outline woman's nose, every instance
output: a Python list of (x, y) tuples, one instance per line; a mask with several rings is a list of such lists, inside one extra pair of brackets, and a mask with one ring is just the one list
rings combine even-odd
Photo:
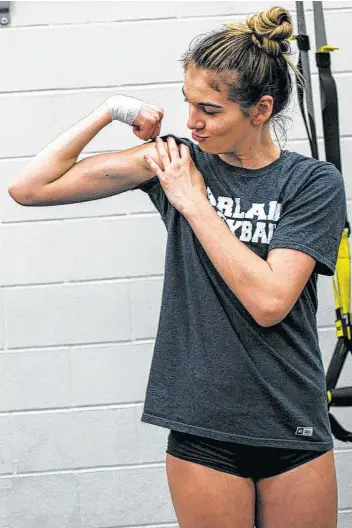
[(187, 121), (187, 127), (190, 129), (202, 130), (204, 127), (204, 121), (200, 120), (198, 115), (197, 117), (197, 111), (194, 112), (191, 108), (189, 112), (189, 117)]

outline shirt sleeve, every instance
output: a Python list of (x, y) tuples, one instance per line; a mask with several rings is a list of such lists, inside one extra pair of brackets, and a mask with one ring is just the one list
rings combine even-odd
[(326, 163), (313, 171), (305, 181), (282, 205), (282, 211), (272, 238), (269, 245), (269, 250), (276, 248), (287, 248), (299, 250), (313, 257), (316, 261), (315, 272), (330, 276), (334, 274), (340, 240), (347, 217), (347, 211), (345, 189), (341, 173), (331, 164)]
[[(172, 206), (169, 201), (161, 185), (158, 177), (154, 175), (154, 177), (138, 185), (130, 190), (140, 190), (148, 194), (150, 199), (160, 214), (163, 220), (165, 221), (167, 217), (169, 211)], [(193, 158), (192, 142), (186, 138), (180, 138), (172, 134), (168, 134), (163, 136), (160, 136), (163, 141), (170, 136), (174, 138), (177, 144), (183, 143), (190, 147), (191, 151), (191, 155)], [(154, 142), (154, 140), (150, 140), (150, 142)]]

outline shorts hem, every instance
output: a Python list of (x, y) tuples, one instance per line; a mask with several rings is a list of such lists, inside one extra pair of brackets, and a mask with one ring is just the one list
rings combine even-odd
[(333, 439), (326, 442), (321, 442), (307, 441), (303, 442), (298, 440), (287, 440), (271, 438), (262, 438), (237, 435), (220, 431), (194, 426), (164, 418), (143, 412), (141, 417), (141, 421), (149, 424), (163, 427), (177, 431), (205, 437), (216, 440), (225, 441), (232, 441), (243, 444), (252, 446), (286, 448), (307, 450), (326, 451), (333, 449), (334, 447)]
[(175, 453), (170, 450), (170, 452), (167, 448), (166, 453), (176, 458), (211, 468), (217, 471), (223, 472), (246, 479), (251, 478), (250, 476), (243, 476), (243, 475), (239, 473), (235, 473), (235, 472), (218, 465), (212, 464), (207, 461), (200, 461), (182, 454), (182, 455)]
[(261, 476), (256, 480), (260, 480), (264, 478), (270, 478), (276, 476), (281, 475), (287, 472), (304, 465), (305, 464), (317, 459), (318, 458), (326, 453), (330, 451), (329, 448), (328, 450), (320, 452), (317, 451), (318, 454), (312, 458), (310, 458), (307, 460), (300, 460), (288, 466), (283, 470), (276, 473), (262, 476)]

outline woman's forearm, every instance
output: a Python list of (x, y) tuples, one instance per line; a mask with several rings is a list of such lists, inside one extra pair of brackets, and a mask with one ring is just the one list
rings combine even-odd
[(99, 131), (112, 121), (107, 106), (102, 104), (89, 114), (62, 133), (39, 152), (25, 167), (19, 179), (15, 180), (12, 187), (20, 186), (25, 187), (27, 181), (32, 187), (37, 185), (42, 186), (55, 181), (68, 171), (76, 162), (79, 155), (84, 148)]

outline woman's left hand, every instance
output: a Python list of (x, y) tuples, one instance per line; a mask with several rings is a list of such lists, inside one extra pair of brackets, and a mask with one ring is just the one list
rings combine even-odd
[(202, 173), (196, 167), (191, 157), (189, 147), (183, 143), (178, 146), (172, 137), (167, 137), (167, 145), (159, 138), (155, 139), (159, 155), (163, 165), (163, 168), (159, 166), (151, 156), (145, 155), (145, 161), (158, 178), (170, 203), (183, 214), (190, 210), (195, 203), (201, 199), (207, 198), (207, 192), (206, 187)]

